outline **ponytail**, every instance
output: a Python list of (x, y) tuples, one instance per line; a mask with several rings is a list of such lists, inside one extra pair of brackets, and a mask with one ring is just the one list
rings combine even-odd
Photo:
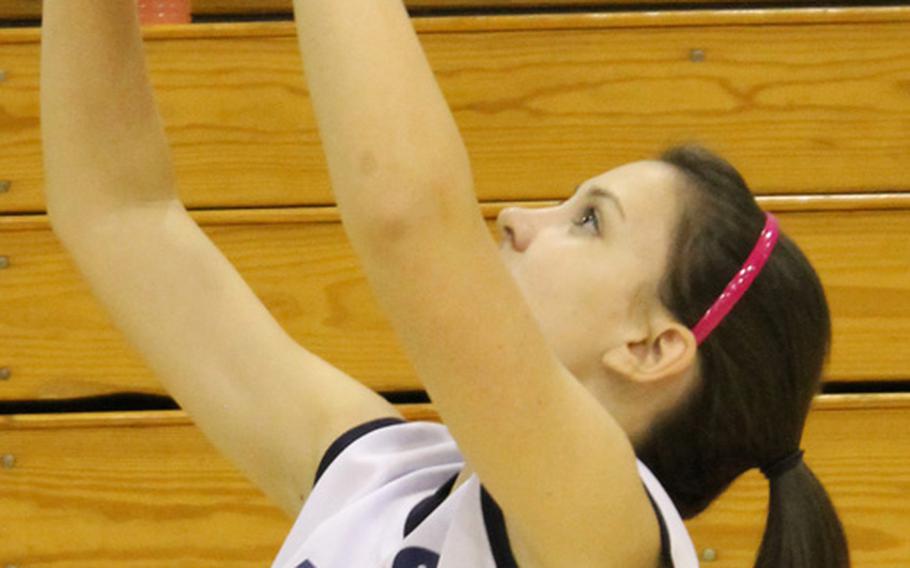
[(846, 537), (835, 509), (825, 489), (805, 463), (801, 462), (779, 475), (770, 477), (770, 498), (766, 526), (755, 564), (755, 568), (849, 568), (850, 564)]
[[(798, 449), (813, 397), (820, 392), (821, 374), (831, 346), (831, 319), (825, 292), (818, 275), (798, 245), (782, 231), (761, 275), (726, 318), (697, 349), (698, 381), (684, 400), (652, 423), (646, 435), (635, 441), (636, 455), (658, 478), (684, 519), (692, 518), (707, 508), (742, 473), (759, 465), (771, 481), (767, 522), (754, 568), (850, 568), (846, 537), (827, 492), (801, 459)], [(667, 149), (658, 159), (679, 171), (679, 213), (659, 291), (660, 300), (681, 324), (694, 328), (748, 257), (767, 219), (745, 180), (731, 163), (695, 142)], [(787, 450), (794, 451), (781, 461)]]

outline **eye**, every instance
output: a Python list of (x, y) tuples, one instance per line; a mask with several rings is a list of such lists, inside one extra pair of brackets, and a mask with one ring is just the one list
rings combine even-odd
[(599, 234), (600, 230), (600, 223), (597, 209), (594, 207), (588, 207), (584, 209), (584, 215), (572, 223), (577, 226), (582, 227), (590, 223), (593, 223), (594, 231)]

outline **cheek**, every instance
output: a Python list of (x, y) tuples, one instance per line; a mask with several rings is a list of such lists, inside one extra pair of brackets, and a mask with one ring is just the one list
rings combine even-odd
[(542, 262), (534, 258), (527, 258), (515, 268), (513, 273), (526, 300), (536, 317), (544, 333), (554, 346), (564, 345), (581, 347), (594, 340), (596, 335), (602, 335), (618, 317), (617, 304), (613, 295), (618, 292), (615, 279), (602, 267), (591, 267), (588, 260), (579, 260), (568, 255), (550, 257), (550, 262)]

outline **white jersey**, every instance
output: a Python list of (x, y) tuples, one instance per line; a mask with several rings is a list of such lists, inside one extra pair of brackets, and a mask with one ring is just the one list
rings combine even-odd
[[(474, 474), (453, 493), (454, 482), (465, 465), (456, 443), (444, 425), (430, 422), (406, 422), (392, 417), (364, 423), (340, 436), (327, 451), (316, 473), (316, 484), (271, 568), (516, 568), (502, 511)], [(654, 475), (639, 461), (638, 470), (660, 520), (663, 566), (689, 568), (698, 566), (695, 550), (677, 510)]]

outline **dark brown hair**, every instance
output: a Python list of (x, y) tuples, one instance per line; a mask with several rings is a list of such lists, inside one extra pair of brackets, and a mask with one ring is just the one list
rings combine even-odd
[[(831, 336), (830, 316), (823, 288), (814, 269), (794, 242), (781, 232), (776, 248), (759, 277), (728, 316), (698, 349), (700, 376), (690, 396), (674, 410), (659, 419), (636, 448), (638, 456), (660, 480), (684, 519), (698, 515), (744, 471), (771, 464), (798, 449), (812, 398), (819, 390), (822, 369), (829, 353)], [(659, 288), (661, 301), (683, 325), (693, 328), (741, 267), (764, 227), (765, 217), (745, 181), (731, 164), (699, 144), (692, 143), (669, 148), (658, 158), (682, 172), (681, 207), (667, 269)], [(764, 536), (754, 565), (758, 568), (841, 568), (850, 566), (845, 534), (828, 494), (804, 462), (770, 482), (769, 508)]]

